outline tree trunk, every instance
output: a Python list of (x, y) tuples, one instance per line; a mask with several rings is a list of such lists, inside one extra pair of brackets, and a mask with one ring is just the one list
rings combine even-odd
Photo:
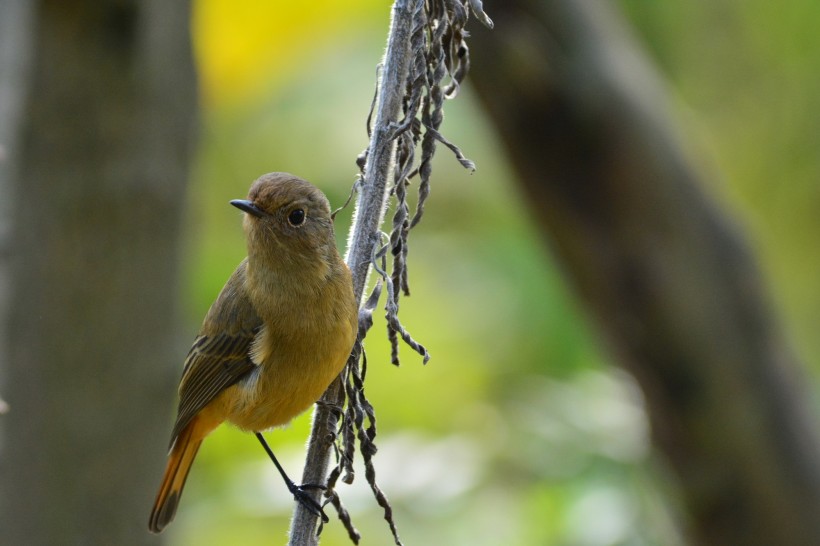
[(0, 462), (0, 526), (3, 544), (34, 545), (77, 544), (125, 545), (157, 543), (147, 532), (147, 518), (163, 462), (173, 384), (178, 377), (180, 353), (175, 349), (180, 227), (196, 109), (195, 81), (190, 52), (188, 3), (158, 0), (80, 1), (48, 0), (35, 3), (29, 29), (33, 47), (23, 99), (19, 142), (12, 159), (17, 168), (8, 185), (16, 197), (10, 204), (9, 299), (3, 393), (11, 410), (5, 415)]
[(493, 4), (494, 32), (474, 31), (473, 80), (503, 142), (542, 230), (565, 265), (571, 281), (623, 365), (636, 376), (645, 393), (655, 444), (676, 472), (688, 515), (689, 535), (693, 543), (723, 545), (820, 545), (820, 444), (798, 364), (780, 333), (754, 259), (735, 225), (702, 190), (708, 181), (686, 156), (671, 123), (661, 84), (626, 32), (608, 2), (589, 0), (512, 0)]

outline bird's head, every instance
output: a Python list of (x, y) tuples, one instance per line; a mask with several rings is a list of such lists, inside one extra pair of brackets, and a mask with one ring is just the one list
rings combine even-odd
[(288, 173), (275, 172), (263, 175), (252, 184), (247, 199), (237, 199), (229, 203), (246, 213), (243, 224), (248, 240), (249, 255), (252, 260), (256, 257), (281, 262), (286, 262), (317, 259), (329, 259), (329, 252), (336, 252), (329, 201), (320, 190), (305, 180)]

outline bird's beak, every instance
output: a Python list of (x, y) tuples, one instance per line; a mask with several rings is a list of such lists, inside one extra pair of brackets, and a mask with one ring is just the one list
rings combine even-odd
[(252, 215), (256, 217), (262, 217), (264, 214), (264, 212), (256, 206), (253, 202), (248, 200), (237, 199), (230, 201), (230, 204), (247, 213)]

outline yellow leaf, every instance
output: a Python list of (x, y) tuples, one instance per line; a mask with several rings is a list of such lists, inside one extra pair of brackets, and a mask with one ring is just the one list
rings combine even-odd
[(335, 41), (352, 40), (363, 24), (372, 25), (374, 20), (389, 13), (391, 2), (384, 0), (362, 0), (355, 2), (341, 2), (337, 0), (315, 0), (305, 3), (282, 0), (194, 0), (192, 30), (194, 51), (199, 71), (203, 101), (206, 108), (235, 104), (254, 98), (270, 87), (287, 80), (320, 48), (327, 47)]

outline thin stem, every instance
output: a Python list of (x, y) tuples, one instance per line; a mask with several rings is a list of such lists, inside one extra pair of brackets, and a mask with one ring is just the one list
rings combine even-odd
[[(361, 302), (370, 270), (371, 257), (380, 241), (379, 234), (390, 184), (395, 148), (393, 129), (399, 119), (410, 61), (410, 35), (412, 28), (412, 14), (421, 0), (396, 0), (392, 9), (392, 19), (378, 96), (378, 104), (364, 171), (349, 237), (346, 261), (353, 275), (354, 293)], [(332, 408), (342, 407), (344, 396), (341, 378), (336, 378), (322, 398), (322, 403), (316, 406), (303, 477), (303, 483), (323, 483), (327, 474), (330, 451), (338, 419)], [(318, 543), (316, 532), (318, 518), (301, 504), (297, 504), (291, 524), (289, 546), (312, 546)], [(319, 501), (318, 490), (314, 498)]]

